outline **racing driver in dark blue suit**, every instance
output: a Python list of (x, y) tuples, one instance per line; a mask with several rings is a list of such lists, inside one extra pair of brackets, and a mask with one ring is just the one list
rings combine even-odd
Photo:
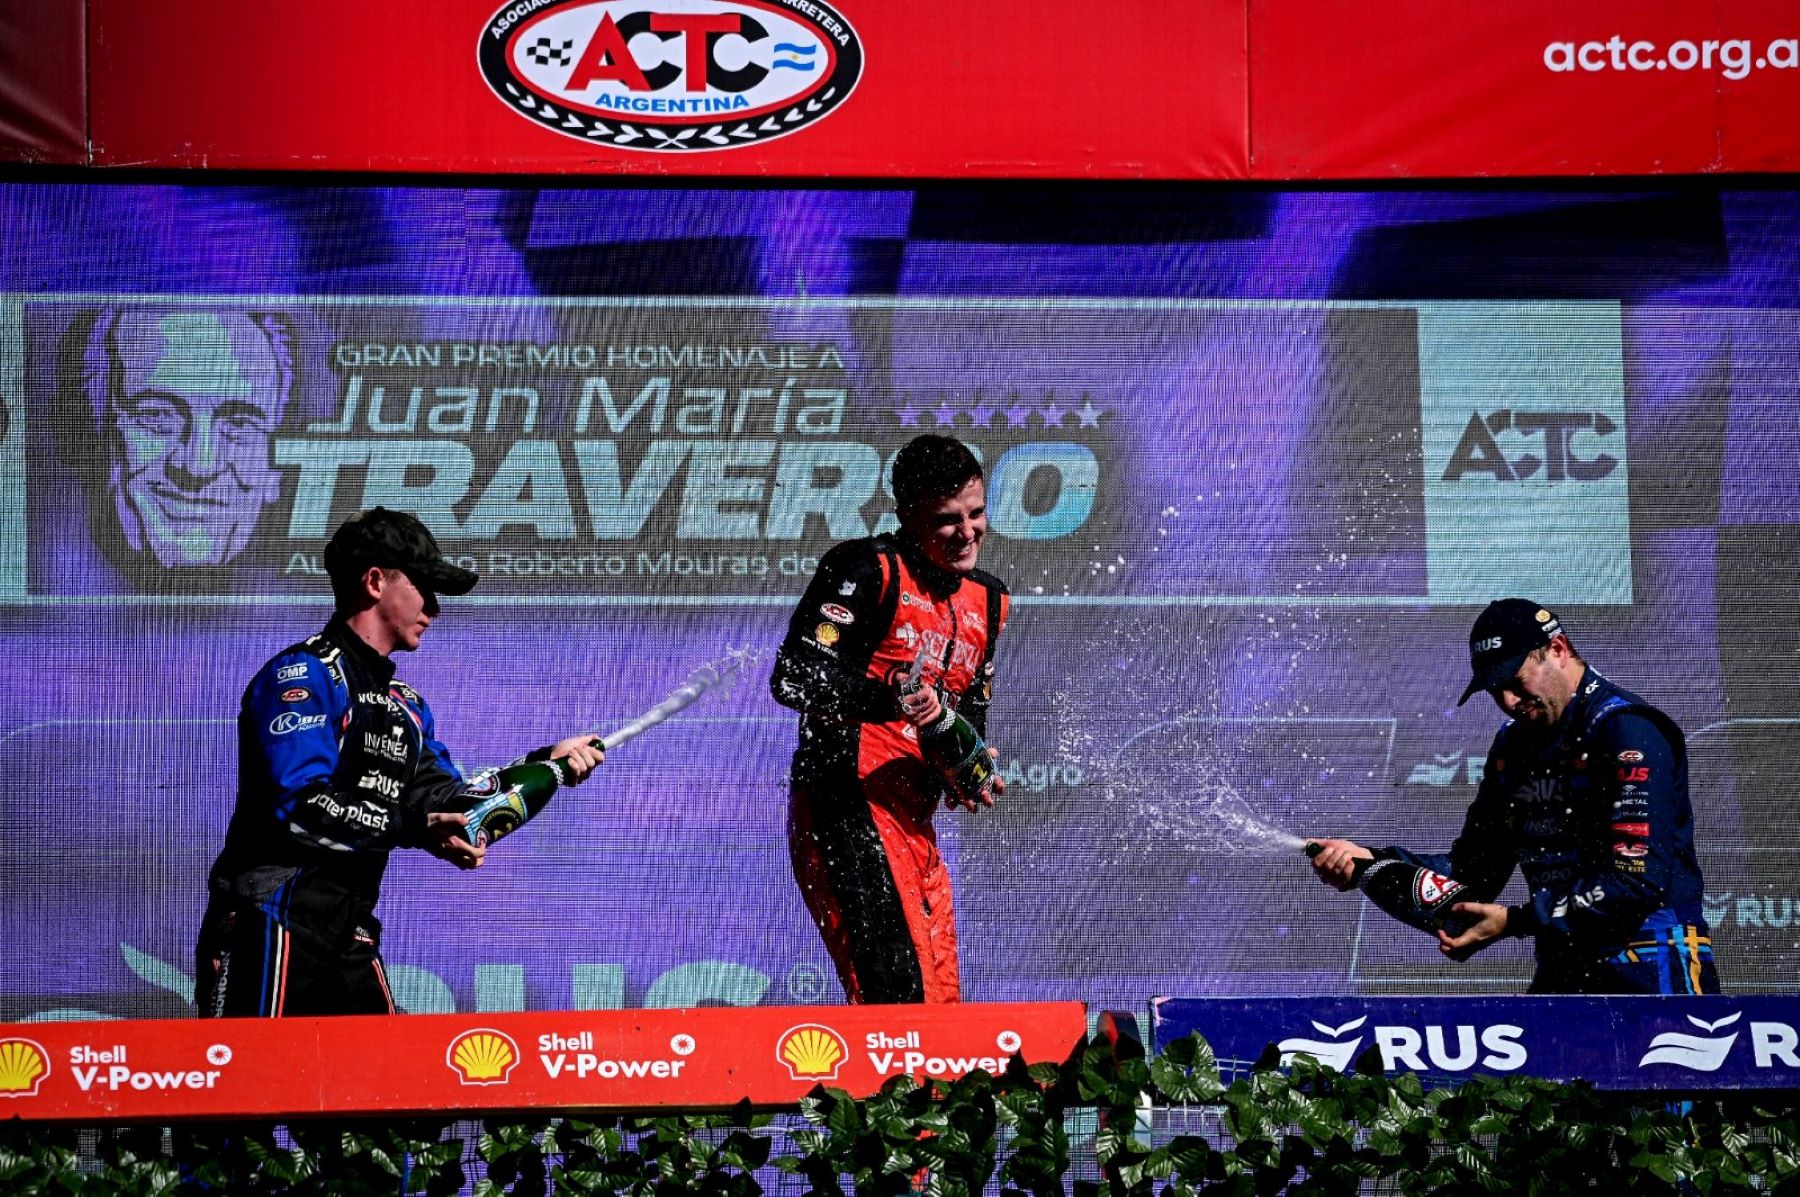
[[(1501, 937), (1533, 936), (1538, 966), (1533, 993), (1622, 994), (1718, 993), (1710, 934), (1701, 912), (1703, 884), (1695, 850), (1685, 737), (1669, 716), (1595, 672), (1578, 656), (1556, 615), (1535, 602), (1511, 597), (1488, 605), (1470, 634), (1473, 675), (1461, 701), (1485, 689), (1510, 718), (1492, 742), (1478, 794), (1448, 855), (1425, 855), (1394, 847), (1372, 851), (1346, 840), (1327, 840), (1314, 859), (1315, 872), (1328, 884), (1347, 890), (1357, 857), (1396, 858), (1451, 877), (1481, 899), (1453, 907), (1469, 924), (1459, 933), (1437, 931), (1443, 954), (1461, 961)], [(1530, 888), (1527, 901), (1511, 907), (1494, 902), (1517, 865)]]
[[(478, 575), (445, 561), (431, 532), (411, 515), (378, 507), (345, 521), (323, 552), (337, 607), (325, 630), (273, 657), (259, 669), (244, 693), (238, 722), (239, 772), (237, 801), (222, 850), (209, 875), (209, 900), (196, 951), (197, 1004), (203, 1017), (392, 1013), (395, 1008), (379, 953), (379, 924), (374, 912), (390, 850), (420, 847), (464, 869), (481, 865), (486, 846), (465, 841), (465, 780), (438, 737), (432, 712), (418, 692), (395, 678), (391, 653), (414, 650), (438, 611), (437, 594), (467, 594)], [(531, 754), (531, 759), (562, 758), (569, 785), (584, 779), (603, 755), (586, 735), (577, 735)]]

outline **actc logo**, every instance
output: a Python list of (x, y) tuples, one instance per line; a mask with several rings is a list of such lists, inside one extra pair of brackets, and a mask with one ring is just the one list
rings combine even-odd
[[(1502, 483), (1537, 479), (1544, 482), (1593, 481), (1609, 476), (1617, 467), (1620, 459), (1604, 451), (1585, 456), (1578, 452), (1594, 439), (1605, 443), (1621, 429), (1602, 412), (1553, 411), (1517, 411), (1502, 409), (1484, 415), (1473, 412), (1441, 478), (1454, 483), (1468, 474), (1484, 474)], [(1527, 451), (1508, 457), (1500, 438), (1513, 442), (1525, 440)]]
[(862, 45), (846, 19), (822, 0), (514, 0), (493, 15), (482, 35), (477, 59), (488, 84), (515, 112), (559, 133), (594, 144), (652, 152), (708, 151), (750, 144), (795, 132), (827, 116), (851, 94), (862, 72)]

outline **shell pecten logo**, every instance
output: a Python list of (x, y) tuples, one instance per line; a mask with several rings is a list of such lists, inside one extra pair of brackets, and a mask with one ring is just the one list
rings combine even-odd
[(776, 1055), (794, 1080), (834, 1080), (849, 1053), (848, 1044), (835, 1030), (818, 1024), (802, 1024), (791, 1028), (780, 1036), (776, 1045)]
[(36, 1095), (41, 1084), (49, 1073), (49, 1058), (44, 1048), (36, 1042), (21, 1038), (0, 1038), (0, 1097), (13, 1098)]
[(451, 1041), (446, 1053), (446, 1064), (457, 1073), (463, 1085), (489, 1085), (506, 1083), (520, 1056), (516, 1043), (503, 1032), (482, 1028), (465, 1032)]

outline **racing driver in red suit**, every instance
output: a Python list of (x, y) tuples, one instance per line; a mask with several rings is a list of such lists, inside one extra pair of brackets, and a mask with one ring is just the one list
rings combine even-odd
[[(954, 1002), (961, 996), (951, 889), (931, 819), (941, 797), (952, 807), (987, 807), (1004, 784), (996, 775), (985, 789), (969, 791), (950, 785), (921, 755), (918, 737), (954, 708), (984, 736), (995, 644), (1008, 616), (1009, 597), (1001, 581), (975, 568), (987, 529), (985, 488), (980, 465), (965, 445), (948, 436), (915, 437), (897, 456), (891, 473), (899, 533), (847, 541), (827, 552), (790, 622), (771, 680), (776, 699), (803, 714), (791, 778), (789, 841), (796, 879), (852, 1003)], [(923, 685), (902, 695), (900, 683), (917, 662)]]

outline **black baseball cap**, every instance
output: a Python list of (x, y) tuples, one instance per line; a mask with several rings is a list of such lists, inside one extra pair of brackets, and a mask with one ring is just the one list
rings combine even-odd
[(430, 530), (414, 515), (378, 506), (350, 517), (337, 529), (323, 551), (323, 564), (328, 575), (334, 578), (359, 574), (371, 567), (400, 569), (422, 590), (454, 596), (468, 593), (478, 581), (478, 574), (447, 562)]
[(1476, 620), (1470, 633), (1470, 659), (1473, 676), (1458, 703), (1462, 706), (1474, 693), (1490, 690), (1512, 678), (1532, 651), (1549, 643), (1554, 635), (1562, 634), (1559, 618), (1549, 609), (1534, 601), (1516, 597), (1497, 600), (1489, 604)]

